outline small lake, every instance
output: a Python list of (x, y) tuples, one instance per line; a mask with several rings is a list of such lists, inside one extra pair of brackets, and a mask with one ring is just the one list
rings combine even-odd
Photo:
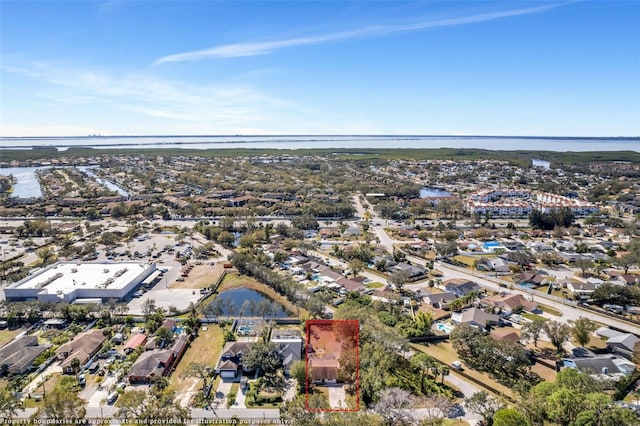
[[(38, 198), (42, 198), (42, 191), (38, 180), (36, 176), (36, 171), (42, 169), (53, 168), (49, 166), (40, 166), (36, 167), (20, 167), (0, 168), (0, 174), (7, 176), (12, 174), (16, 181), (11, 196), (21, 198), (29, 198), (33, 197)], [(130, 195), (127, 191), (111, 182), (101, 178), (90, 170), (98, 166), (77, 166), (78, 170), (86, 173), (102, 185), (113, 191), (115, 191), (124, 196)], [(70, 166), (61, 166), (64, 167), (72, 167)]]
[(451, 193), (445, 190), (437, 188), (427, 187), (423, 187), (420, 191), (420, 198), (433, 197), (440, 197), (449, 196), (452, 194)]
[[(222, 316), (227, 316), (235, 317), (240, 316), (242, 311), (242, 317), (251, 317), (249, 316), (260, 317), (265, 316), (269, 318), (285, 318), (291, 315), (278, 303), (261, 293), (251, 289), (243, 288), (238, 288), (225, 291), (219, 294), (213, 302), (205, 309), (205, 313), (211, 311), (210, 307), (220, 304), (222, 308)], [(227, 308), (226, 301), (230, 301), (231, 305)], [(255, 307), (253, 312), (250, 311), (253, 304)], [(273, 311), (275, 308), (275, 316)]]
[(13, 190), (12, 197), (26, 198), (35, 197), (42, 197), (42, 193), (40, 185), (36, 177), (36, 170), (43, 169), (47, 167), (11, 167), (9, 168), (0, 168), (0, 174), (7, 176), (11, 175), (15, 178), (16, 182), (14, 185)]

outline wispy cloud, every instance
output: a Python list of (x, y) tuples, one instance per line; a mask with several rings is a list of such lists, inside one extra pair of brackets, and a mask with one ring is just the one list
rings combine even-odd
[(360, 38), (381, 36), (389, 34), (424, 30), (432, 28), (456, 26), (490, 21), (505, 18), (539, 13), (576, 2), (575, 1), (547, 5), (459, 17), (418, 22), (413, 24), (395, 25), (382, 25), (365, 27), (353, 30), (304, 37), (258, 42), (245, 42), (215, 46), (210, 48), (164, 56), (155, 61), (155, 65), (171, 62), (193, 61), (208, 58), (221, 58), (244, 57), (264, 55), (286, 48), (298, 46), (318, 44)]
[[(162, 79), (147, 73), (121, 73), (84, 69), (72, 69), (45, 63), (19, 67), (3, 65), (1, 71), (19, 74), (48, 84), (37, 97), (58, 106), (79, 107), (101, 105), (126, 121), (136, 116), (160, 119), (164, 126), (175, 132), (236, 133), (241, 129), (257, 131), (274, 120), (276, 116), (291, 107), (290, 102), (270, 95), (248, 83), (234, 82), (222, 82), (218, 84), (198, 84), (176, 80)], [(145, 130), (150, 134), (154, 130)], [(60, 102), (59, 96), (65, 98)]]

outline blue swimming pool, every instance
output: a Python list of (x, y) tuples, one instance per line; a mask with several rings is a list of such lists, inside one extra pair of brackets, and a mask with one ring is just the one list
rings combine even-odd
[(486, 248), (493, 247), (497, 247), (502, 245), (499, 242), (495, 241), (491, 241), (483, 244), (484, 247)]
[(534, 284), (527, 282), (526, 282), (519, 283), (519, 286), (522, 287), (532, 289), (536, 287)]
[(436, 328), (444, 333), (449, 334), (452, 330), (452, 328), (446, 324), (444, 323), (438, 323), (436, 326)]

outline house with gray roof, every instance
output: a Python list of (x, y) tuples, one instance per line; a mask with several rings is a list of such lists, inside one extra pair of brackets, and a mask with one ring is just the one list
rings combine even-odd
[(274, 329), (271, 334), (270, 342), (277, 344), (277, 348), (283, 358), (283, 368), (286, 375), (289, 375), (291, 366), (294, 362), (300, 360), (302, 354), (303, 340), (298, 329)]
[(31, 367), (33, 362), (38, 356), (50, 347), (46, 345), (39, 346), (37, 336), (30, 336), (25, 335), (15, 339), (1, 348), (0, 349), (0, 375), (9, 374), (22, 374), (28, 371)]
[(635, 346), (640, 340), (638, 337), (633, 334), (629, 333), (624, 333), (616, 336), (610, 337), (607, 341), (607, 347), (613, 351), (629, 359), (632, 357)]
[(479, 285), (472, 281), (465, 279), (457, 278), (453, 278), (455, 279), (450, 279), (443, 282), (443, 287), (445, 291), (450, 292), (456, 295), (456, 297), (462, 297), (474, 291), (479, 291), (480, 289)]
[(487, 313), (481, 309), (473, 307), (462, 312), (454, 312), (451, 317), (451, 319), (454, 323), (461, 324), (466, 324), (477, 327), (486, 331), (487, 326), (498, 324), (499, 320), (499, 316), (494, 314)]

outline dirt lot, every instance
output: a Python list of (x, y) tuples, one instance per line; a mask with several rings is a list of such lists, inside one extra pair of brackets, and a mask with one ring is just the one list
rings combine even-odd
[(210, 266), (208, 262), (201, 265), (195, 265), (183, 282), (176, 281), (169, 285), (169, 288), (176, 289), (199, 289), (209, 287), (215, 283), (219, 278), (224, 270), (222, 261), (216, 261), (214, 266)]

